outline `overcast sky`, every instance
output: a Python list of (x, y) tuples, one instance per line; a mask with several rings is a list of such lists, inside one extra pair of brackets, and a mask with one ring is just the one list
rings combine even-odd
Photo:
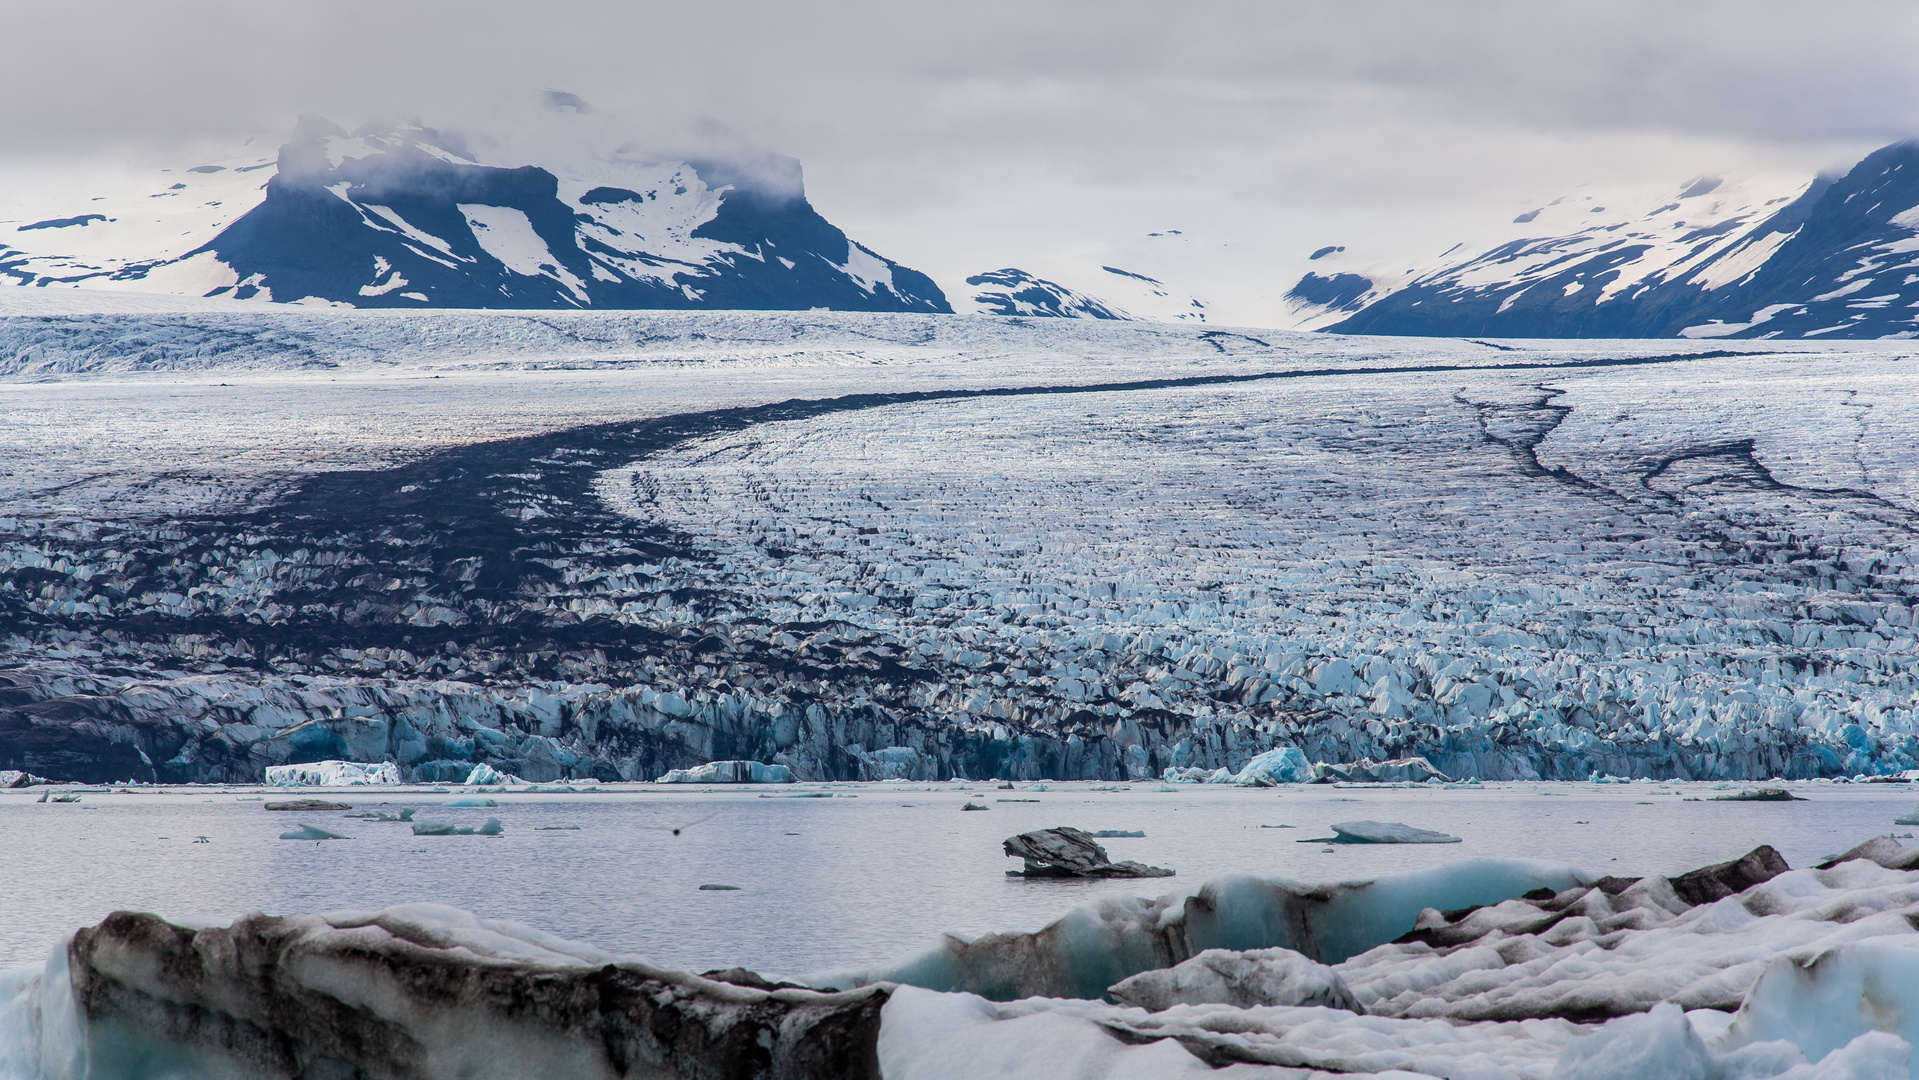
[(0, 98), (0, 170), (28, 169), (34, 159), (196, 142), (256, 129), (283, 133), (301, 111), (320, 111), (348, 128), (380, 115), (415, 114), (432, 126), (481, 126), (543, 86), (568, 90), (645, 128), (716, 119), (763, 147), (802, 158), (813, 203), (861, 242), (952, 285), (967, 273), (1011, 264), (1060, 273), (1117, 258), (1152, 259), (1138, 239), (1150, 230), (1185, 229), (1192, 250), (1165, 265), (1239, 321), (1257, 323), (1320, 243), (1435, 242), (1477, 220), (1510, 220), (1513, 206), (1591, 184), (1677, 183), (1695, 174), (1840, 169), (1873, 147), (1919, 133), (1919, 4), (1896, 2), (1363, 2), (1014, 2), (1008, 3), (530, 2), (7, 0), (0, 27), (9, 44), (5, 95)]

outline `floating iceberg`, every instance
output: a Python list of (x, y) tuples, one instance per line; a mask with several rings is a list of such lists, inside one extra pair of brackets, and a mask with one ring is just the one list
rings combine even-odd
[[(1263, 752), (1252, 759), (1240, 771), (1224, 781), (1243, 786), (1269, 786), (1285, 783), (1302, 783), (1311, 781), (1314, 777), (1313, 768), (1301, 751), (1293, 747), (1283, 747)], [(1222, 782), (1214, 778), (1213, 782)]]
[(657, 779), (657, 783), (793, 783), (795, 778), (788, 766), (741, 760), (714, 761), (691, 769), (673, 769)]
[(499, 806), (497, 801), (489, 798), (481, 797), (462, 797), (445, 801), (440, 805), (451, 808), (490, 808)]
[(1372, 881), (1316, 886), (1286, 879), (1233, 876), (1211, 879), (1195, 890), (1151, 899), (1108, 894), (1076, 908), (1035, 933), (991, 933), (968, 939), (948, 936), (925, 951), (891, 963), (826, 972), (811, 979), (817, 985), (846, 988), (884, 981), (975, 994), (1000, 1002), (1035, 996), (1098, 999), (1113, 985), (1135, 974), (1180, 962), (1209, 949), (1289, 948), (1322, 963), (1339, 964), (1412, 931), (1426, 909), (1452, 911), (1502, 902), (1543, 888), (1556, 893), (1579, 886), (1587, 877), (1567, 864), (1527, 859), (1478, 859)]
[(400, 810), (397, 814), (393, 814), (378, 810), (374, 810), (362, 813), (344, 815), (350, 818), (357, 818), (380, 822), (410, 822), (417, 811), (418, 807), (407, 807)]
[(281, 786), (325, 786), (396, 785), (402, 782), (397, 766), (391, 762), (364, 763), (335, 760), (327, 760), (313, 763), (271, 766), (265, 769), (265, 784)]
[(299, 799), (277, 802), (264, 802), (263, 809), (267, 811), (286, 812), (311, 812), (344, 811), (354, 809), (350, 804), (318, 799)]
[[(1827, 869), (1789, 870), (1770, 849), (1673, 877), (1591, 879), (1562, 865), (1484, 859), (1366, 882), (1318, 884), (1226, 877), (1155, 901), (1104, 896), (1038, 932), (955, 938), (883, 970), (823, 976), (818, 983), (892, 982), (851, 992), (824, 992), (736, 968), (699, 975), (668, 971), (518, 926), (431, 905), (323, 915), (249, 916), (223, 928), (122, 911), (76, 933), (42, 965), (0, 972), (0, 1075), (28, 1077), (415, 1075), (614, 1077), (633, 1074), (633, 1061), (672, 1076), (1057, 1080), (1064, 1076), (1406, 1076), (1527, 1080), (1894, 1080), (1911, 1077), (1919, 1026), (1919, 876), (1885, 867), (1915, 851), (1870, 841)], [(253, 1049), (264, 1042), (280, 1056), (263, 1069)]]
[(472, 769), (463, 783), (468, 786), (496, 786), (500, 785), (515, 786), (527, 783), (517, 775), (500, 772), (487, 764), (479, 764)]
[(1113, 862), (1103, 847), (1084, 831), (1068, 827), (1059, 827), (1017, 835), (1004, 840), (1003, 845), (1005, 855), (1024, 859), (1024, 869), (1007, 873), (1028, 877), (1147, 878), (1172, 876), (1174, 871), (1129, 860)]
[(350, 839), (350, 837), (327, 830), (310, 824), (303, 824), (297, 828), (281, 833), (280, 838), (284, 840), (333, 840)]
[(411, 904), (382, 910), (287, 916), (250, 915), (225, 926), (170, 923), (155, 915), (122, 911), (74, 934), (44, 965), (0, 972), (0, 1075), (8, 1078), (265, 1077), (466, 1077), (482, 1080), (544, 1076), (597, 1080), (642, 1076), (831, 1080), (879, 1075), (861, 1064), (872, 1061), (886, 989), (830, 994), (790, 985), (764, 988), (667, 970), (507, 922), (432, 904)]
[(1161, 780), (1170, 783), (1225, 783), (1230, 781), (1233, 774), (1226, 768), (1212, 769), (1190, 767), (1169, 767), (1162, 772)]
[(1381, 822), (1362, 820), (1332, 824), (1336, 836), (1300, 840), (1301, 843), (1393, 844), (1445, 844), (1462, 842), (1461, 838), (1435, 831), (1422, 829), (1395, 822)]
[(0, 789), (9, 789), (48, 784), (52, 781), (25, 771), (8, 769), (0, 771)]
[(495, 836), (502, 835), (503, 827), (499, 818), (490, 816), (482, 826), (461, 826), (450, 822), (428, 821), (413, 822), (412, 831), (415, 836), (478, 835)]

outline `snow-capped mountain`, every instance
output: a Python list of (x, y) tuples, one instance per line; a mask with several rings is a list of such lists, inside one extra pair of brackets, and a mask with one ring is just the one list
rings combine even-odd
[(1207, 322), (1207, 305), (1203, 300), (1157, 277), (1110, 265), (1071, 265), (1049, 272), (1071, 284), (1012, 267), (972, 275), (964, 280), (972, 296), (960, 302), (958, 310), (979, 314), (1007, 316), (1084, 318), (1173, 322)]
[(1082, 318), (1123, 320), (1131, 317), (1101, 300), (1016, 268), (1004, 268), (967, 277), (966, 284), (975, 288), (973, 303), (981, 313), (1010, 316)]
[(1919, 144), (1903, 142), (1875, 151), (1842, 177), (1792, 181), (1769, 177), (1734, 183), (1707, 176), (1662, 192), (1631, 193), (1623, 200), (1597, 195), (1564, 198), (1522, 213), (1489, 242), (1456, 246), (1425, 265), (1405, 266), (1332, 247), (1313, 254), (1328, 267), (1307, 273), (1287, 294), (1298, 327), (1350, 333), (1548, 337), (1776, 336), (1909, 337), (1919, 333), (1919, 287)]
[(943, 312), (951, 308), (932, 279), (865, 249), (819, 215), (807, 201), (797, 160), (763, 153), (708, 160), (653, 157), (574, 129), (585, 106), (568, 95), (555, 95), (562, 107), (545, 109), (546, 140), (538, 151), (442, 133), (413, 123), (369, 126), (350, 134), (318, 115), (304, 116), (275, 159), (248, 153), (171, 172), (119, 197), (62, 191), (60, 203), (16, 197), (0, 214), (0, 274), (26, 285), (114, 287), (249, 299), (387, 307), (832, 309)]

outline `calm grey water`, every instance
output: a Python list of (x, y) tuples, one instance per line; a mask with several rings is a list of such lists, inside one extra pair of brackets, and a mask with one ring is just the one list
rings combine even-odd
[[(693, 971), (736, 964), (787, 975), (893, 958), (929, 944), (941, 932), (1033, 929), (1102, 891), (1159, 895), (1234, 872), (1310, 881), (1363, 879), (1482, 855), (1557, 858), (1601, 874), (1675, 873), (1772, 843), (1797, 867), (1877, 834), (1919, 832), (1890, 824), (1919, 798), (1915, 785), (1792, 785), (1810, 801), (1790, 803), (1687, 802), (1726, 793), (1704, 785), (1501, 784), (1481, 790), (1179, 787), (1168, 792), (1146, 785), (1055, 784), (1006, 792), (987, 785), (846, 784), (796, 789), (833, 792), (833, 798), (790, 798), (797, 790), (615, 788), (592, 794), (495, 794), (498, 810), (440, 808), (462, 792), (358, 790), (324, 796), (362, 808), (421, 806), (418, 816), (478, 825), (490, 814), (503, 818), (504, 836), (415, 837), (408, 827), (319, 814), (264, 812), (256, 790), (185, 787), (131, 794), (88, 793), (76, 804), (36, 803), (40, 791), (0, 793), (0, 964), (38, 961), (69, 931), (124, 907), (175, 916), (324, 911), (433, 900)], [(1027, 881), (1008, 877), (999, 841), (1013, 833), (1057, 825), (1146, 831), (1146, 838), (1103, 840), (1112, 855), (1175, 868), (1178, 877), (1153, 881)], [(1396, 820), (1459, 835), (1464, 843), (1436, 846), (1303, 844), (1337, 820)], [(277, 838), (303, 821), (348, 834), (352, 840), (302, 843)], [(737, 884), (739, 892), (699, 891), (703, 883)], [(662, 827), (697, 821), (676, 837)], [(961, 812), (968, 798), (991, 809)]]

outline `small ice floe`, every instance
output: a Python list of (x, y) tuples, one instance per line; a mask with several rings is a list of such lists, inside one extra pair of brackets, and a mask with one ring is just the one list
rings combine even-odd
[(1111, 830), (1098, 830), (1089, 832), (1086, 835), (1096, 838), (1142, 838), (1146, 836), (1145, 831)]
[(969, 801), (960, 808), (963, 811), (985, 811), (989, 809), (987, 805), (977, 804)]
[(500, 819), (496, 817), (489, 817), (483, 825), (478, 827), (457, 825), (451, 822), (425, 821), (412, 823), (412, 831), (415, 836), (474, 835), (497, 836), (502, 834), (503, 828)]
[(452, 808), (491, 808), (499, 806), (497, 801), (490, 798), (480, 797), (462, 797), (442, 802), (441, 806)]
[(281, 833), (280, 838), (284, 840), (340, 840), (351, 838), (310, 824), (302, 824), (298, 828)]
[(394, 814), (379, 810), (375, 810), (363, 813), (344, 815), (350, 818), (357, 818), (379, 822), (411, 822), (418, 807), (407, 807)]
[(69, 793), (53, 796), (50, 801), (54, 803), (76, 803), (81, 800), (81, 796), (77, 793)]
[(335, 760), (292, 765), (268, 766), (265, 771), (265, 783), (276, 786), (319, 786), (324, 787), (378, 785), (396, 785), (402, 782), (396, 765), (390, 762), (366, 763)]
[(657, 779), (657, 783), (793, 783), (795, 778), (788, 766), (741, 760), (713, 761), (690, 769), (671, 770)]
[(293, 812), (315, 812), (352, 810), (352, 805), (317, 799), (301, 799), (266, 803), (263, 808), (268, 811)]
[(1913, 810), (1904, 815), (1893, 820), (1893, 824), (1898, 825), (1919, 825), (1919, 806), (1915, 806)]
[(698, 891), (740, 891), (741, 887), (736, 885), (712, 883), (698, 885)]
[(51, 781), (22, 770), (0, 770), (0, 789), (11, 789), (50, 784)]
[(1150, 866), (1131, 860), (1114, 862), (1103, 848), (1086, 832), (1071, 827), (1058, 827), (1018, 835), (1004, 840), (1003, 845), (1006, 856), (1024, 859), (1024, 868), (1019, 871), (1007, 871), (1010, 876), (1049, 877), (1141, 878), (1173, 876), (1174, 870)]
[(1794, 801), (1808, 801), (1784, 788), (1776, 787), (1745, 790), (1734, 794), (1711, 797), (1710, 801), (1777, 802)]
[(1179, 1005), (1223, 1004), (1245, 1009), (1270, 1006), (1333, 1008), (1363, 1015), (1365, 1009), (1333, 968), (1316, 962), (1294, 950), (1278, 947), (1244, 951), (1209, 949), (1172, 967), (1141, 972), (1111, 986), (1107, 993), (1120, 1003), (1158, 1013)]
[(1331, 837), (1303, 839), (1300, 843), (1367, 844), (1445, 844), (1462, 842), (1461, 838), (1440, 832), (1413, 827), (1402, 823), (1364, 820), (1332, 824), (1336, 836)]

